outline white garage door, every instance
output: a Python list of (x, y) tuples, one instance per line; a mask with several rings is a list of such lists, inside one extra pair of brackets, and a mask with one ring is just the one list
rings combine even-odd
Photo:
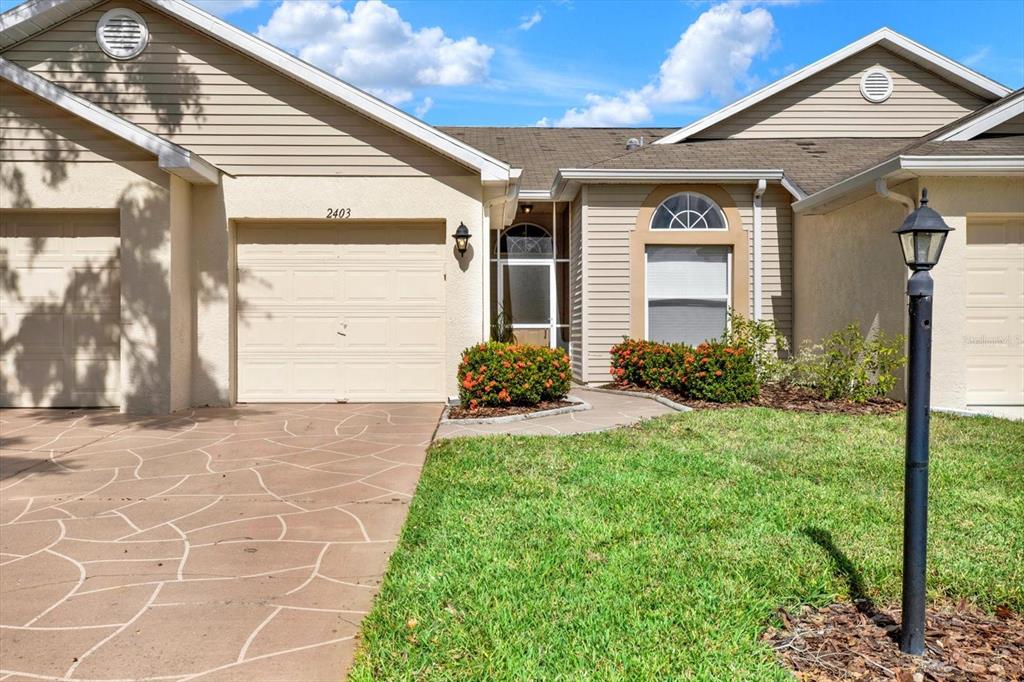
[(1012, 416), (1024, 416), (1024, 218), (1007, 220), (970, 219), (967, 234), (968, 309), (967, 316), (967, 401), (970, 406)]
[(329, 224), (246, 224), (238, 228), (237, 242), (238, 278), (237, 292), (238, 401), (247, 402), (389, 401), (436, 401), (445, 399), (444, 229), (442, 225), (380, 225), (340, 226)]
[(116, 406), (119, 402), (120, 333), (119, 328), (119, 220), (116, 212), (0, 211), (0, 366), (0, 406), (40, 407)]

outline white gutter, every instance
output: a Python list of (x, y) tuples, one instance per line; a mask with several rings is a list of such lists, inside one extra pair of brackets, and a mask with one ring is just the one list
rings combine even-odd
[(792, 206), (794, 212), (802, 213), (834, 200), (854, 190), (873, 184), (878, 178), (882, 178), (901, 170), (917, 174), (972, 175), (999, 175), (1024, 173), (1024, 156), (898, 156), (877, 165), (796, 202)]
[(753, 320), (758, 321), (762, 319), (762, 197), (767, 187), (767, 181), (763, 178), (758, 180), (753, 196)]
[(892, 191), (887, 184), (887, 179), (883, 177), (875, 180), (875, 192), (880, 196), (891, 201), (898, 203), (904, 206), (906, 214), (909, 215), (916, 207), (914, 199), (904, 194)]
[(5, 59), (0, 56), (0, 77), (69, 113), (107, 131), (123, 140), (156, 155), (160, 169), (178, 176), (193, 184), (218, 185), (220, 173), (216, 167), (197, 155), (96, 105)]

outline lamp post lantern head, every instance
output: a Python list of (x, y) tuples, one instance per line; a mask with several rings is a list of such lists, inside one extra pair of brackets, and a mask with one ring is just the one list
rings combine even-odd
[(451, 236), (455, 241), (456, 247), (460, 256), (464, 255), (468, 248), (469, 240), (472, 236), (469, 230), (461, 221), (460, 224), (456, 230)]
[(928, 206), (928, 193), (926, 187), (922, 192), (919, 208), (912, 212), (895, 232), (899, 236), (906, 265), (916, 272), (929, 270), (937, 264), (943, 248), (946, 237), (953, 228), (947, 225), (940, 214)]

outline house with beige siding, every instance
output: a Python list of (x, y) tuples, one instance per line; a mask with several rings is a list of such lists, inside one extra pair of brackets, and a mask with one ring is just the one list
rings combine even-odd
[[(729, 310), (774, 322), (794, 345), (857, 321), (865, 331), (901, 332), (905, 325), (904, 285), (907, 273), (892, 233), (927, 185), (935, 207), (955, 229), (937, 270), (933, 403), (937, 408), (1024, 413), (1024, 95), (884, 28), (682, 129), (564, 129), (431, 126), (180, 0), (31, 0), (0, 16), (0, 406), (116, 406), (127, 412), (162, 413), (194, 406), (265, 402), (442, 401), (456, 395), (456, 368), (463, 348), (489, 338), (496, 323), (510, 323), (518, 340), (566, 349), (578, 383), (601, 384), (608, 378), (609, 349), (624, 336), (695, 343), (725, 332)], [(464, 253), (452, 237), (463, 225), (472, 234)]]

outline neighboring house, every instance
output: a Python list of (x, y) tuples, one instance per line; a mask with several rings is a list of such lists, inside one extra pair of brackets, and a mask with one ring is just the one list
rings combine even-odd
[[(856, 320), (868, 330), (903, 331), (905, 269), (893, 234), (922, 187), (955, 230), (937, 269), (933, 405), (1024, 413), (1024, 92), (1014, 92), (885, 28), (683, 129), (434, 128), (179, 0), (33, 0), (0, 16), (0, 217), (3, 260), (0, 294), (3, 405), (116, 405), (127, 411), (159, 413), (196, 405), (298, 401), (436, 401), (456, 394), (455, 372), (462, 348), (488, 338), (493, 317), (503, 310), (522, 341), (564, 346), (571, 354), (575, 379), (588, 384), (607, 381), (610, 347), (624, 335), (693, 342), (723, 333), (728, 308), (774, 322), (794, 341), (820, 337)], [(460, 254), (451, 236), (462, 223), (472, 232), (468, 252)]]

